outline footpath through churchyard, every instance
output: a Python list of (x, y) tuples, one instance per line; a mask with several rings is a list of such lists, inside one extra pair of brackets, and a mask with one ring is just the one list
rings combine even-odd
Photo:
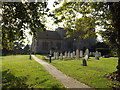
[(47, 63), (42, 60), (41, 60), (34, 55), (32, 55), (33, 59), (35, 60), (42, 65), (43, 65), (48, 72), (59, 81), (66, 87), (64, 88), (87, 88), (91, 89), (89, 88), (94, 89), (82, 83), (81, 82), (74, 79), (61, 72), (60, 70), (56, 69), (56, 67), (54, 67), (54, 66)]

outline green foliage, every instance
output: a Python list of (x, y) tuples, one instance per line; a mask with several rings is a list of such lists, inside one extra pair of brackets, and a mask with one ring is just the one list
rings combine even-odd
[[(96, 3), (98, 2), (93, 3), (77, 2), (65, 2), (61, 7), (56, 9), (54, 12), (56, 16), (56, 17), (60, 17), (59, 19), (57, 18), (55, 22), (56, 23), (58, 23), (64, 21), (64, 25), (66, 30), (67, 30), (68, 36), (69, 34), (71, 35), (77, 33), (82, 33), (81, 36), (77, 36), (76, 38), (85, 38), (93, 36), (96, 37), (95, 30), (96, 25), (108, 25), (108, 21), (110, 24), (110, 20), (111, 16), (109, 9), (108, 11), (108, 5), (105, 3)], [(82, 17), (80, 18), (76, 16), (81, 15)]]
[(116, 82), (109, 80), (106, 78), (105, 77), (106, 74), (116, 71), (115, 65), (116, 67), (117, 63), (117, 59), (119, 58), (110, 57), (112, 58), (100, 58), (100, 60), (95, 60), (93, 57), (89, 57), (91, 58), (87, 61), (88, 65), (89, 66), (84, 67), (86, 66), (82, 66), (82, 60), (77, 60), (61, 61), (53, 61), (51, 64), (58, 68), (60, 70), (64, 73), (84, 83), (94, 88), (111, 88), (115, 85), (112, 83), (116, 83)]
[(65, 87), (60, 83), (47, 72), (44, 67), (40, 65), (40, 64), (33, 60), (29, 60), (28, 57), (28, 55), (11, 55), (9, 56), (3, 56), (2, 63), (0, 66), (2, 66), (2, 83), (3, 87), (2, 88), (6, 90), (6, 89), (17, 88), (26, 88), (24, 89), (33, 88), (49, 88), (54, 89), (56, 88), (57, 89)]
[[(79, 2), (64, 2), (62, 6), (54, 11), (54, 13), (56, 17), (61, 17), (56, 19), (55, 23), (63, 22), (64, 20), (64, 25), (67, 31), (68, 37), (72, 36), (71, 35), (71, 34), (78, 33), (82, 33), (81, 35), (82, 36), (78, 36), (75, 38), (85, 38), (89, 37), (94, 36), (96, 37), (95, 33), (97, 33), (101, 35), (105, 40), (111, 44), (115, 45), (119, 42), (120, 38), (119, 36), (120, 35), (119, 30), (120, 29), (118, 23), (120, 23), (119, 19), (118, 18), (120, 14), (119, 8), (120, 4), (120, 3), (110, 2), (112, 3), (106, 2), (81, 2), (77, 1)], [(106, 31), (100, 31), (95, 32), (94, 30), (96, 27), (97, 26), (102, 26), (103, 29), (106, 29)], [(82, 15), (82, 17), (80, 18), (76, 16), (78, 15)], [(83, 22), (82, 24), (80, 23)], [(87, 32), (85, 33), (82, 32)], [(119, 33), (119, 35), (117, 34)], [(117, 38), (117, 42), (116, 40)], [(119, 37), (119, 40), (118, 38)]]
[(13, 47), (10, 47), (14, 45), (14, 41), (17, 39), (18, 40), (22, 40), (26, 38), (25, 34), (25, 30), (30, 29), (30, 32), (28, 32), (34, 36), (36, 35), (36, 31), (39, 30), (45, 30), (44, 24), (43, 22), (45, 18), (43, 18), (45, 14), (46, 16), (47, 14), (46, 12), (49, 10), (45, 7), (47, 6), (47, 2), (36, 2), (38, 3), (32, 2), (24, 2), (26, 3), (18, 2), (3, 2), (2, 5), (2, 33), (3, 41), (2, 39), (3, 44), (3, 48), (5, 48), (9, 49)]

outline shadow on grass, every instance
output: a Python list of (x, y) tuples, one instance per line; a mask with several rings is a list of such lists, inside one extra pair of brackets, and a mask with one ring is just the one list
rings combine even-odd
[(12, 74), (9, 69), (7, 70), (2, 72), (2, 88), (3, 90), (15, 88), (22, 88), (27, 89), (28, 87), (29, 86), (25, 84), (25, 81), (28, 79), (25, 77), (17, 77)]

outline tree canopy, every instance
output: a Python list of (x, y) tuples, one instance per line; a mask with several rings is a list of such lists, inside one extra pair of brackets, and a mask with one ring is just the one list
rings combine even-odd
[(26, 3), (20, 2), (3, 2), (2, 5), (2, 38), (3, 36), (2, 40), (3, 48), (11, 49), (14, 44), (15, 40), (19, 40), (21, 41), (25, 39), (26, 38), (25, 34), (25, 30), (30, 29), (30, 32), (29, 33), (35, 36), (37, 30), (45, 30), (44, 20), (45, 21), (44, 15), (45, 15), (49, 14), (47, 13), (49, 9), (47, 9), (47, 2), (24, 2)]
[[(120, 76), (120, 24), (120, 2), (64, 2), (62, 6), (53, 11), (55, 19), (55, 23), (64, 22), (64, 27), (66, 28), (67, 32), (67, 33), (71, 34), (71, 31), (73, 34), (76, 33), (88, 31), (86, 33), (82, 33), (85, 35), (81, 35), (84, 37), (89, 36), (88, 37), (95, 34), (92, 29), (93, 29), (97, 26), (101, 26), (106, 31), (100, 30), (95, 33), (97, 33), (101, 34), (101, 35), (106, 41), (110, 43), (112, 47), (116, 47), (117, 48), (118, 56), (118, 66), (117, 66), (119, 78)], [(82, 15), (81, 17), (77, 17), (77, 13), (79, 16), (80, 14)], [(85, 28), (90, 27), (87, 29)], [(91, 24), (92, 22), (92, 26)], [(57, 18), (58, 17), (60, 18)], [(120, 78), (119, 79), (120, 81)]]

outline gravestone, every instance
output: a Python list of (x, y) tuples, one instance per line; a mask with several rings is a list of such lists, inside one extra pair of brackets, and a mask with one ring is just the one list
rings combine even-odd
[(93, 56), (92, 52), (90, 52), (90, 56)]
[(60, 60), (64, 59), (63, 58), (63, 54), (61, 52), (60, 54)]
[(87, 61), (89, 58), (89, 56), (87, 55), (85, 55), (84, 59)]
[(95, 52), (94, 52), (92, 54), (95, 58)]
[(98, 60), (99, 60), (99, 52), (97, 50), (95, 53), (95, 59)]
[(99, 57), (101, 57), (101, 52), (99, 52)]
[(56, 60), (56, 52), (54, 52), (54, 57)]
[(89, 59), (89, 49), (86, 49), (85, 54), (86, 56), (87, 54)]
[(73, 51), (73, 59), (75, 56), (75, 51)]
[(80, 50), (80, 55), (81, 59), (83, 56), (83, 52), (84, 51)]
[(70, 51), (68, 53), (68, 58), (71, 58)]
[(72, 52), (71, 54), (71, 58), (73, 58), (74, 57)]
[(52, 50), (50, 50), (50, 55), (52, 55)]
[(56, 52), (56, 59), (59, 59), (59, 54), (60, 53)]
[(87, 61), (84, 59), (83, 58), (82, 64), (83, 66), (87, 66)]
[(76, 53), (76, 59), (79, 60), (79, 50), (77, 48)]
[(65, 58), (67, 58), (67, 52), (65, 52)]

